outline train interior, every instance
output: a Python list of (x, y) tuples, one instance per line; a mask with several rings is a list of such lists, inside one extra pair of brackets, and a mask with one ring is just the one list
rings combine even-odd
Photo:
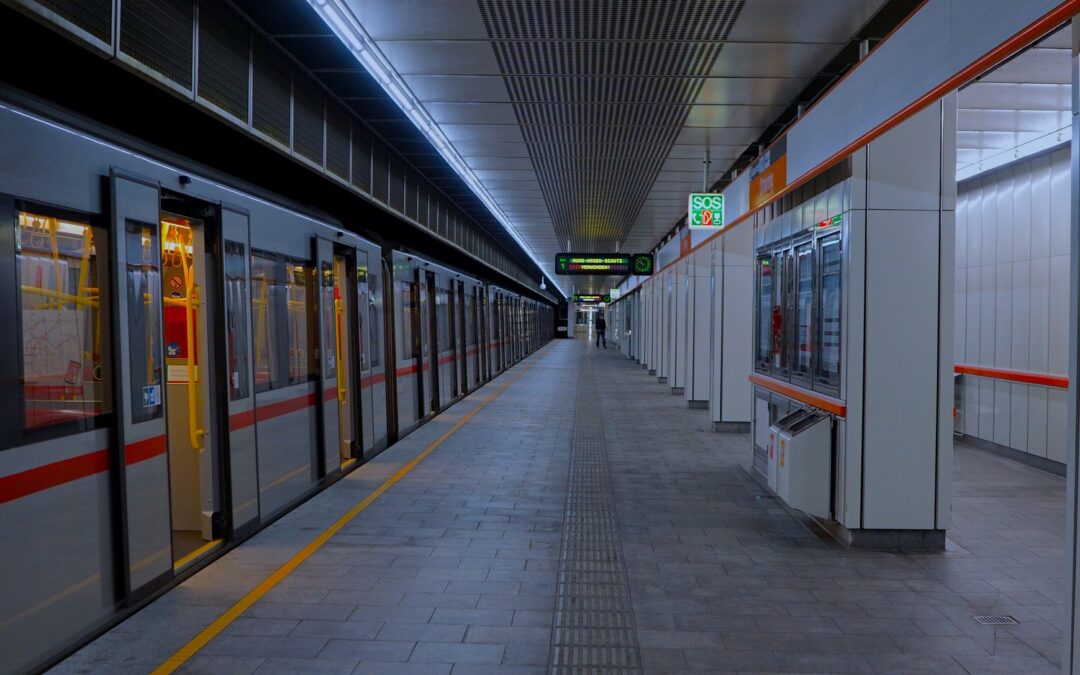
[(216, 414), (214, 375), (220, 372), (207, 331), (218, 311), (214, 280), (221, 275), (220, 262), (209, 252), (208, 241), (215, 239), (216, 209), (213, 205), (163, 191), (160, 225), (162, 304), (162, 326), (165, 379), (165, 413), (167, 433), (169, 484), (173, 562), (175, 569), (181, 569), (220, 544), (222, 527), (214, 522), (220, 482), (220, 422)]

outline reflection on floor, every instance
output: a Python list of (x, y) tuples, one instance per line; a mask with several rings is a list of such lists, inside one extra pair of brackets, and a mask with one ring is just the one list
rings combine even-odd
[(182, 561), (207, 543), (203, 538), (200, 531), (190, 530), (172, 530), (173, 557), (174, 561)]
[[(517, 379), (516, 369), (315, 497), (60, 665), (56, 672), (129, 672), (154, 669), (375, 488), (497, 388), (507, 388), (392, 487), (184, 664), (191, 671), (233, 673), (310, 672), (374, 673), (551, 672), (567, 603), (556, 600), (581, 587), (577, 598), (596, 610), (574, 614), (584, 624), (583, 639), (601, 641), (615, 630), (596, 630), (613, 593), (629, 594), (633, 648), (625, 652), (648, 672), (985, 673), (1058, 673), (1066, 592), (1064, 580), (1064, 480), (985, 452), (958, 446), (955, 461), (954, 524), (947, 553), (910, 555), (846, 551), (806, 530), (747, 476), (751, 445), (747, 435), (712, 433), (706, 411), (688, 409), (685, 400), (614, 348), (597, 350), (583, 340), (560, 340), (528, 359), (532, 367)], [(575, 411), (586, 410), (595, 428), (591, 443), (602, 444), (610, 487), (587, 497), (614, 505), (617, 524), (603, 545), (623, 551), (617, 585), (601, 565), (571, 573), (562, 570), (570, 525), (588, 524), (566, 510)], [(1021, 622), (1012, 626), (982, 626), (971, 617), (1007, 613)]]

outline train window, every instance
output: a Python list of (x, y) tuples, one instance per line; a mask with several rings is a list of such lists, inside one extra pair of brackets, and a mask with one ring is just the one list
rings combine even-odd
[(449, 321), (448, 294), (446, 289), (439, 287), (436, 293), (436, 316), (437, 334), (435, 343), (437, 346), (436, 352), (443, 351), (450, 347), (449, 334)]
[(311, 282), (311, 267), (302, 261), (290, 260), (286, 264), (285, 287), (287, 326), (287, 341), (288, 385), (297, 384), (309, 380), (309, 372), (314, 372), (318, 365), (311, 362), (314, 355), (308, 344), (309, 328), (309, 286)]
[(841, 322), (841, 241), (838, 235), (834, 235), (820, 241), (821, 297), (817, 333), (817, 341), (820, 351), (816, 368), (815, 382), (835, 391), (839, 389), (840, 377)]
[[(328, 344), (325, 349), (323, 369), (327, 377), (334, 377), (336, 372), (336, 350), (331, 348), (337, 332), (337, 308), (340, 298), (340, 294), (332, 262), (322, 262), (319, 278), (320, 282), (323, 333)], [(290, 332), (292, 329), (292, 321), (290, 321)]]
[(795, 331), (794, 340), (793, 374), (808, 381), (811, 375), (811, 365), (813, 345), (816, 341), (812, 334), (812, 317), (814, 298), (814, 267), (812, 242), (798, 246), (795, 253), (796, 275)]
[(232, 241), (226, 241), (224, 255), (227, 335), (229, 394), (230, 400), (238, 400), (246, 398), (249, 394), (249, 376), (248, 333), (246, 314), (248, 306), (248, 290), (246, 270), (247, 260), (244, 244)]
[(417, 284), (404, 278), (401, 282), (400, 298), (402, 305), (402, 312), (401, 349), (400, 353), (407, 359), (417, 358), (419, 354), (419, 345), (414, 335), (415, 329), (415, 324), (418, 320), (419, 313)]
[(161, 417), (163, 411), (161, 321), (161, 285), (160, 272), (161, 254), (156, 226), (128, 220), (125, 227), (126, 285), (128, 315), (126, 319), (129, 333), (129, 353), (124, 356), (130, 360), (130, 384), (132, 421), (136, 423)]
[[(368, 311), (367, 329), (369, 337), (369, 362), (371, 367), (379, 367), (382, 363), (383, 350), (384, 352), (382, 329), (378, 314), (378, 310), (382, 302), (382, 290), (380, 285), (381, 275), (377, 274), (367, 274), (365, 278), (368, 285), (367, 297)], [(373, 256), (375, 265), (379, 265), (378, 258)]]
[(84, 222), (18, 211), (17, 268), (21, 307), (21, 375), (23, 402), (23, 428), (33, 430), (74, 422), (83, 428), (91, 428), (95, 418), (111, 411), (109, 368), (102, 358), (110, 350), (108, 306), (108, 276), (104, 259), (104, 232)]
[(276, 298), (279, 294), (278, 268), (276, 258), (254, 253), (251, 257), (252, 321), (254, 333), (254, 388), (257, 393), (267, 391), (281, 384), (280, 363), (277, 358), (279, 341), (276, 329), (279, 324)]
[(773, 269), (771, 257), (765, 256), (757, 260), (757, 297), (756, 360), (757, 371), (768, 372), (772, 360), (774, 325), (775, 319), (773, 311)]

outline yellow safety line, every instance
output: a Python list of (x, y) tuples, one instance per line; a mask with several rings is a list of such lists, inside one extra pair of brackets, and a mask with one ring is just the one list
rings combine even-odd
[(174, 672), (247, 610), (283, 580), (319, 549), (333, 536), (391, 487), (404, 477), (448, 438), (465, 424), (484, 407), (524, 375), (533, 364), (528, 364), (514, 380), (498, 387), (496, 392), (485, 398), (474, 408), (411, 460), (403, 466), (370, 494), (358, 503), (225, 612), (153, 671), (151, 675), (166, 675)]
[(224, 539), (215, 539), (206, 543), (173, 563), (173, 567), (174, 571), (180, 571), (183, 567), (209, 551), (222, 545)]

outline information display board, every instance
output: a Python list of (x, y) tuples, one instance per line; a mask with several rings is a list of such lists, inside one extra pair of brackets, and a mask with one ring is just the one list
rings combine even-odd
[(610, 303), (611, 299), (610, 295), (580, 294), (574, 294), (573, 299), (574, 303), (589, 304)]
[(559, 253), (556, 257), (555, 269), (557, 274), (564, 275), (625, 275), (631, 273), (631, 255), (608, 253)]

